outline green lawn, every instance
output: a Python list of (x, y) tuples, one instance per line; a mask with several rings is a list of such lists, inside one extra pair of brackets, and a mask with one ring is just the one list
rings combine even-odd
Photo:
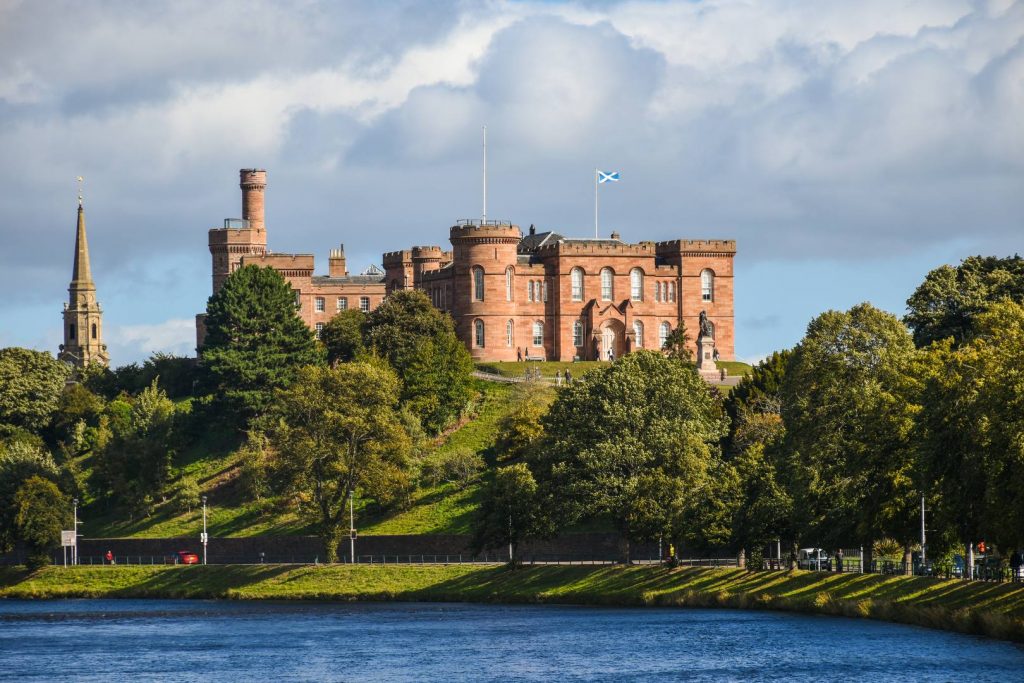
[(753, 368), (749, 364), (738, 361), (716, 361), (717, 368), (725, 368), (729, 376), (745, 376), (751, 373)]
[(19, 568), (0, 568), (0, 598), (118, 597), (170, 597), (256, 599), (419, 600), (763, 608), (881, 619), (1020, 641), (1024, 641), (1024, 585), (872, 575), (799, 572), (749, 572), (738, 569), (670, 569), (662, 567), (580, 566), (542, 566), (513, 569), (492, 565), (406, 565), (400, 566), (340, 565), (191, 566), (48, 567), (33, 574)]
[(520, 378), (525, 376), (526, 369), (539, 370), (542, 377), (554, 378), (557, 372), (564, 376), (567, 369), (577, 378), (596, 368), (608, 365), (607, 361), (580, 361), (576, 362), (566, 361), (527, 361), (522, 362), (495, 362), (477, 363), (476, 366), (479, 371), (500, 375), (504, 377), (511, 377)]

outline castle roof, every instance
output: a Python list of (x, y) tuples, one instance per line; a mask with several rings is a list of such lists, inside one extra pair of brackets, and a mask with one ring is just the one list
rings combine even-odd
[(359, 285), (372, 284), (378, 284), (384, 281), (383, 273), (378, 275), (357, 275), (335, 276), (314, 276), (311, 278), (312, 284), (317, 285), (348, 284), (355, 284)]
[(529, 233), (520, 240), (517, 249), (517, 254), (531, 254), (545, 244), (553, 243), (564, 239), (562, 235), (550, 231), (538, 233), (535, 232), (532, 225)]

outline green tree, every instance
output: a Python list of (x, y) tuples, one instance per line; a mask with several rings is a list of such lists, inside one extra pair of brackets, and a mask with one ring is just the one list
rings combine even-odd
[(497, 424), (498, 432), (495, 444), (499, 459), (512, 460), (521, 458), (530, 453), (542, 439), (544, 432), (542, 420), (547, 408), (544, 402), (537, 394), (538, 387), (531, 386), (516, 397), (512, 409), (501, 417)]
[(277, 412), (279, 423), (269, 439), (277, 454), (277, 465), (288, 490), (310, 501), (302, 510), (317, 526), (327, 561), (334, 563), (346, 518), (346, 497), (367, 481), (386, 479), (388, 471), (408, 469), (408, 437), (397, 415), (398, 380), (393, 371), (378, 362), (351, 362), (331, 368), (312, 366), (300, 369), (296, 381), (291, 387), (278, 391)]
[(754, 415), (765, 414), (778, 416), (781, 412), (781, 392), (782, 384), (792, 352), (788, 350), (774, 352), (755, 366), (749, 375), (745, 375), (725, 399), (724, 407), (730, 420), (729, 434), (723, 442), (723, 449), (728, 454), (742, 451), (744, 447), (733, 448), (733, 442), (737, 428), (741, 425), (741, 413), (745, 413), (748, 422)]
[(916, 352), (907, 330), (896, 317), (863, 303), (845, 312), (827, 311), (813, 320), (788, 365), (782, 388), (786, 459), (794, 489), (794, 509), (801, 531), (810, 539), (827, 547), (855, 540), (868, 549), (877, 538), (889, 536), (908, 544), (913, 540), (920, 485), (915, 479), (912, 431), (917, 407), (913, 401), (915, 388), (912, 370)]
[(60, 533), (69, 517), (69, 506), (66, 498), (52, 481), (38, 476), (31, 476), (16, 492), (14, 502), (16, 510), (16, 522), (18, 539), (25, 543), (29, 552), (27, 564), (31, 570), (50, 563), (49, 551), (60, 543)]
[(325, 324), (320, 334), (320, 339), (326, 349), (328, 363), (333, 364), (340, 362), (348, 362), (357, 358), (362, 352), (364, 347), (363, 336), (363, 327), (366, 321), (366, 315), (357, 309), (347, 309), (336, 314)]
[(7, 424), (38, 432), (47, 426), (58, 406), (61, 394), (71, 373), (70, 366), (53, 358), (50, 353), (12, 347), (0, 349), (0, 424)]
[(614, 522), (623, 540), (623, 560), (629, 561), (629, 543), (653, 539), (669, 531), (688, 495), (701, 488), (726, 425), (720, 403), (692, 366), (666, 358), (660, 352), (636, 351), (562, 389), (544, 419), (545, 439), (533, 470), (541, 483), (552, 488), (550, 499), (562, 506), (556, 516), (565, 524), (583, 517), (606, 516)]
[(520, 544), (525, 540), (551, 535), (551, 520), (545, 513), (546, 508), (540, 496), (540, 491), (531, 471), (525, 463), (516, 463), (509, 466), (498, 468), (486, 486), (483, 501), (474, 520), (472, 546), (477, 553), (487, 549), (506, 547), (510, 548), (510, 564), (521, 562), (519, 551)]
[(470, 383), (473, 366), (469, 353), (456, 336), (451, 318), (437, 310), (423, 292), (408, 290), (393, 293), (376, 309), (367, 316), (365, 334), (367, 346), (390, 363), (401, 380), (401, 398), (420, 419), (424, 428), (436, 434), (453, 422), (464, 410), (470, 398)]
[(51, 455), (37, 445), (24, 441), (16, 441), (0, 445), (0, 552), (9, 552), (18, 538), (16, 518), (17, 514), (16, 494), (24, 482), (33, 477), (40, 476), (51, 481), (56, 481), (59, 476), (59, 471)]
[(1008, 258), (972, 256), (965, 259), (956, 267), (944, 265), (931, 271), (907, 302), (908, 312), (904, 319), (913, 331), (914, 340), (919, 348), (940, 340), (952, 337), (956, 345), (964, 343), (974, 335), (974, 321), (992, 303), (1002, 300), (1024, 301), (1024, 258), (1016, 255)]
[(678, 326), (670, 332), (666, 338), (662, 349), (668, 357), (685, 362), (693, 362), (693, 350), (689, 345), (689, 338), (684, 324), (681, 321)]
[(201, 363), (207, 374), (208, 390), (222, 400), (222, 407), (242, 422), (267, 411), (271, 404), (275, 390), (287, 387), (294, 379), (299, 367), (324, 363), (324, 352), (313, 334), (297, 314), (294, 292), (281, 275), (270, 267), (245, 266), (230, 274), (219, 291), (209, 299), (205, 323), (207, 334), (201, 353)]
[(98, 497), (106, 498), (118, 507), (126, 508), (133, 514), (148, 514), (157, 494), (163, 491), (169, 481), (171, 463), (178, 443), (175, 431), (175, 406), (155, 382), (134, 399), (126, 398), (115, 400), (108, 405), (107, 414), (111, 435), (107, 444), (95, 457), (91, 485)]

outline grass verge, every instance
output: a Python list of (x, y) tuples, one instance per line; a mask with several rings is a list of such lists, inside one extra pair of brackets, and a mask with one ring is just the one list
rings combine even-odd
[(1024, 585), (939, 580), (930, 578), (800, 572), (749, 572), (737, 569), (670, 569), (662, 567), (541, 566), (517, 568), (462, 565), (378, 566), (213, 565), (184, 567), (166, 566), (47, 568), (31, 573), (19, 568), (0, 568), (0, 598), (176, 598), (441, 601), (585, 604), (594, 605), (716, 607), (781, 610), (884, 620), (1014, 641), (1024, 643)]

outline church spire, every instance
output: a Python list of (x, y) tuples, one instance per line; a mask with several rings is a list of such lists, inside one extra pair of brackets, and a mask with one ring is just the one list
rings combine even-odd
[(96, 289), (92, 278), (85, 224), (85, 218), (81, 185), (82, 178), (78, 177), (79, 186), (77, 223), (72, 280), (68, 288), (69, 300), (64, 309), (64, 342), (61, 346), (60, 358), (79, 367), (84, 367), (92, 363), (108, 364), (109, 357), (102, 341), (102, 311), (96, 299)]

